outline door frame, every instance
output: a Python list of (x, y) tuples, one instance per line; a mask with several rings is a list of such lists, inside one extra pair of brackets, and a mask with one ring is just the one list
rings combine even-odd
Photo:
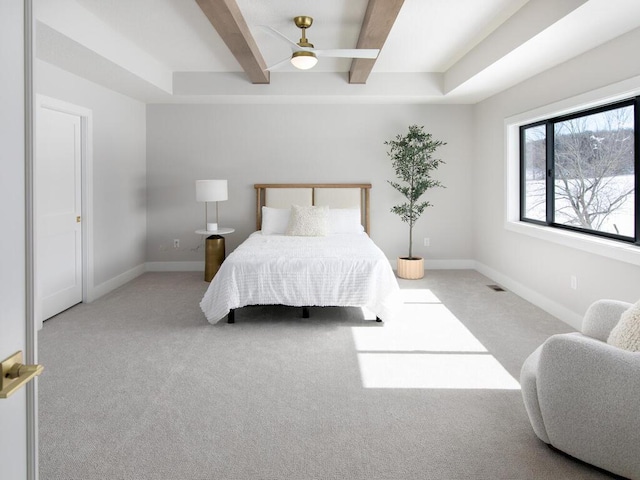
[[(39, 94), (35, 94), (36, 103), (35, 118), (36, 123), (40, 109), (46, 108), (51, 110), (80, 117), (81, 153), (81, 219), (82, 265), (82, 300), (85, 304), (95, 299), (93, 284), (93, 255), (93, 152), (92, 137), (93, 119), (91, 110), (65, 101)], [(36, 283), (35, 297), (36, 319), (38, 329), (42, 329), (42, 319), (40, 313), (40, 298)], [(34, 209), (37, 204), (37, 195), (38, 189), (34, 179)], [(37, 170), (37, 151), (35, 151), (33, 176)], [(34, 277), (38, 278), (38, 268), (37, 263), (34, 267)], [(39, 233), (34, 229), (35, 239)]]
[[(25, 281), (25, 359), (27, 364), (38, 364), (38, 350), (36, 320), (34, 309), (35, 303), (35, 277), (34, 266), (35, 262), (34, 209), (34, 121), (35, 117), (33, 72), (35, 53), (33, 4), (31, 0), (24, 0), (24, 72), (25, 162)], [(39, 480), (38, 406), (38, 379), (28, 383), (26, 387), (26, 430), (26, 462), (27, 480)]]

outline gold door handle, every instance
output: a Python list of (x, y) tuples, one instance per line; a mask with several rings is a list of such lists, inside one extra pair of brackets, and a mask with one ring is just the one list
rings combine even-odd
[(25, 365), (22, 363), (23, 359), (22, 351), (17, 352), (1, 362), (0, 367), (0, 398), (7, 398), (24, 385), (36, 376), (40, 375), (45, 368), (41, 365)]

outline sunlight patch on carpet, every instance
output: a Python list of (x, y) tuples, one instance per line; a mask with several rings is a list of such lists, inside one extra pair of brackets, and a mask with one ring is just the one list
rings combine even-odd
[(445, 305), (428, 289), (402, 290), (404, 304), (397, 320), (386, 322), (383, 328), (351, 327), (358, 359), (363, 387), (368, 388), (475, 389), (501, 389), (512, 390), (521, 389), (519, 384), (487, 349)]
[(401, 289), (400, 293), (400, 297), (403, 303), (442, 303), (439, 299), (431, 290), (427, 289)]
[(447, 354), (399, 353), (358, 353), (358, 359), (364, 388), (411, 388), (434, 389), (499, 389), (516, 390), (521, 387), (491, 354)]
[(352, 327), (356, 351), (406, 351), (487, 352), (486, 348), (471, 333), (442, 303), (437, 304), (405, 304), (397, 320), (387, 321), (383, 328)]

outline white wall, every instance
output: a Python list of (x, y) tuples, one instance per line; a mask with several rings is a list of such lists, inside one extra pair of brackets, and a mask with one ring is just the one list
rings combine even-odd
[(78, 77), (42, 61), (35, 61), (35, 92), (91, 110), (93, 122), (93, 240), (94, 274), (93, 283), (98, 294), (103, 293), (143, 271), (145, 259), (146, 217), (146, 115), (144, 104)]
[[(107, 282), (147, 262), (171, 262), (179, 266), (200, 264), (204, 256), (202, 238), (193, 232), (203, 225), (203, 205), (195, 202), (194, 183), (195, 179), (228, 178), (231, 198), (220, 204), (221, 225), (235, 228), (237, 232), (227, 237), (227, 251), (231, 251), (255, 229), (255, 204), (254, 183), (281, 182), (372, 182), (372, 236), (391, 260), (407, 251), (407, 226), (388, 210), (402, 199), (385, 181), (394, 177), (383, 142), (406, 130), (411, 123), (422, 125), (436, 137), (449, 143), (438, 152), (447, 163), (436, 174), (448, 188), (429, 193), (427, 198), (435, 204), (419, 221), (415, 230), (415, 253), (425, 256), (428, 268), (477, 265), (478, 269), (576, 327), (589, 303), (602, 296), (632, 301), (640, 297), (640, 268), (633, 264), (570, 248), (505, 229), (505, 119), (640, 75), (640, 66), (631, 53), (640, 49), (640, 30), (636, 30), (474, 106), (452, 105), (150, 105), (146, 106), (38, 61), (35, 91), (94, 110), (94, 163), (96, 236), (96, 283)], [(578, 290), (570, 289), (570, 275), (578, 276)], [(431, 247), (422, 247), (422, 238), (430, 237)], [(173, 249), (173, 239), (180, 239), (180, 248)]]
[[(220, 178), (229, 180), (229, 200), (219, 204), (221, 226), (232, 227), (237, 231), (226, 238), (227, 253), (255, 230), (255, 183), (302, 182), (369, 182), (373, 184), (371, 195), (372, 203), (371, 236), (391, 260), (408, 253), (408, 226), (388, 210), (403, 198), (385, 181), (394, 177), (384, 142), (407, 130), (409, 124), (422, 125), (438, 139), (449, 142), (437, 152), (446, 163), (435, 174), (447, 188), (435, 190), (425, 196), (436, 205), (427, 210), (414, 228), (414, 254), (424, 255), (427, 263), (436, 266), (457, 265), (453, 260), (472, 259), (471, 173), (472, 157), (472, 106), (400, 105), (147, 105), (147, 157), (148, 215), (147, 260), (153, 262), (201, 262), (204, 257), (202, 238), (193, 232), (204, 224), (204, 205), (196, 203), (194, 182), (198, 179)], [(431, 247), (422, 247), (424, 236), (430, 237)], [(180, 249), (173, 249), (173, 239), (180, 239)]]
[[(636, 302), (640, 297), (640, 265), (608, 258), (511, 231), (505, 230), (505, 119), (640, 75), (640, 65), (634, 53), (640, 50), (640, 30), (636, 30), (518, 85), (477, 105), (475, 109), (475, 136), (476, 157), (474, 161), (474, 229), (476, 236), (474, 257), (479, 263), (479, 269), (502, 281), (515, 291), (576, 327), (589, 304), (599, 298), (612, 298)], [(574, 290), (570, 288), (570, 275), (577, 275), (578, 288)], [(640, 80), (635, 86), (640, 88)]]

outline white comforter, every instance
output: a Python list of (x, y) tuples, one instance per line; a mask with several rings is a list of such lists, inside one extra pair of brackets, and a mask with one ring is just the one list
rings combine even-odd
[(260, 232), (255, 232), (228, 256), (213, 279), (200, 304), (203, 312), (210, 323), (215, 323), (226, 316), (230, 310), (250, 305), (327, 306), (352, 306), (365, 307), (383, 320), (391, 319), (397, 310), (399, 289), (396, 278), (388, 261), (382, 252), (365, 233), (332, 235), (324, 237), (304, 237), (277, 235), (264, 235)]

